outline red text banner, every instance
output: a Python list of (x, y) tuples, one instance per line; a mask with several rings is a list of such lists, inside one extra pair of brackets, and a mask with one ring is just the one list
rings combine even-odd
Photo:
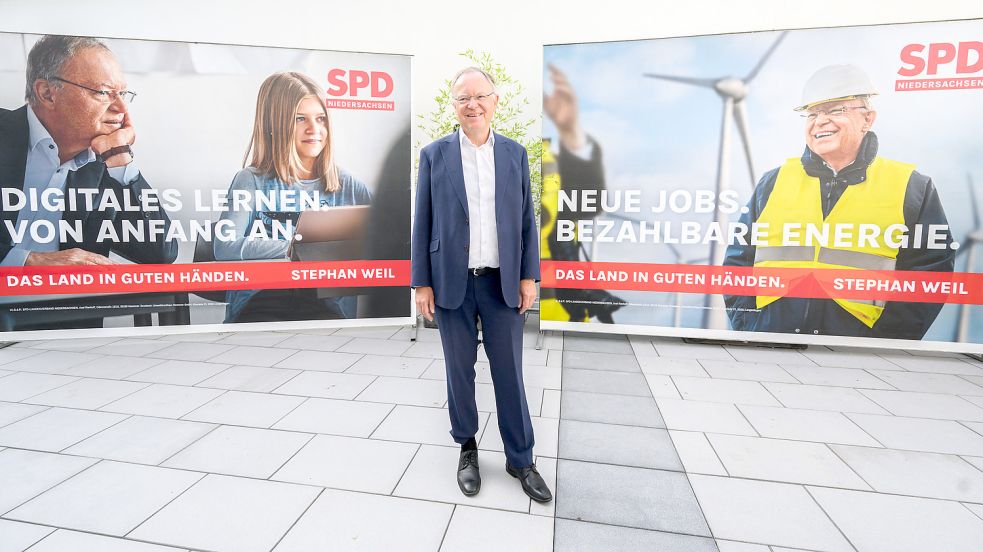
[(542, 288), (597, 289), (781, 297), (859, 299), (869, 300), (969, 304), (983, 304), (983, 274), (909, 271), (887, 271), (735, 267), (699, 265), (545, 261), (541, 262)]
[(410, 280), (410, 260), (359, 260), (354, 261), (296, 262), (230, 262), (175, 265), (118, 265), (8, 267), (0, 269), (3, 284), (0, 288), (0, 296), (32, 295), (157, 292), (308, 288), (409, 286)]

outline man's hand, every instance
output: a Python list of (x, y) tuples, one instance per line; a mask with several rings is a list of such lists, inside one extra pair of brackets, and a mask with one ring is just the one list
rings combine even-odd
[(417, 311), (425, 317), (429, 321), (433, 321), (435, 306), (434, 296), (432, 287), (425, 286), (415, 288), (415, 299)]
[(569, 150), (577, 150), (584, 146), (586, 139), (579, 125), (578, 116), (578, 105), (575, 93), (567, 77), (553, 65), (549, 65), (550, 77), (553, 83), (553, 93), (548, 96), (544, 95), (543, 100), (544, 112), (556, 125), (562, 144)]
[[(95, 137), (90, 144), (91, 149), (98, 155), (113, 148), (121, 146), (131, 146), (135, 141), (135, 132), (128, 111), (124, 116), (121, 127), (112, 133)], [(133, 161), (133, 156), (129, 153), (120, 153), (109, 157), (106, 161), (106, 166), (109, 168), (119, 167), (127, 165)]]
[(45, 252), (33, 252), (29, 253), (25, 261), (25, 266), (79, 265), (110, 265), (117, 264), (107, 257), (78, 248), (75, 248), (61, 251), (44, 253)]
[(536, 289), (535, 280), (531, 279), (522, 279), (520, 282), (520, 302), (519, 313), (522, 314), (532, 306), (536, 298)]

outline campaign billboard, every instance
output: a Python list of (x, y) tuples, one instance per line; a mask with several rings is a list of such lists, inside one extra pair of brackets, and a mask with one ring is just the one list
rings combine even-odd
[(983, 352), (982, 261), (983, 140), (974, 125), (983, 112), (983, 19), (928, 23), (811, 29), (597, 43), (549, 45), (544, 48), (544, 138), (542, 214), (542, 319), (544, 328), (773, 342), (884, 346)]
[(399, 55), (94, 37), (0, 33), (0, 280), (0, 340), (45, 337), (63, 329), (80, 335), (229, 330), (259, 327), (277, 329), (409, 322), (410, 134), (410, 57)]

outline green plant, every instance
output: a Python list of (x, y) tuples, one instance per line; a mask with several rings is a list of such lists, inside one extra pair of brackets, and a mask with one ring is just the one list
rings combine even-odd
[[(542, 155), (542, 139), (538, 132), (538, 118), (522, 119), (522, 110), (530, 104), (522, 84), (508, 74), (504, 66), (493, 59), (490, 53), (469, 49), (459, 55), (469, 60), (471, 64), (489, 73), (495, 79), (499, 95), (499, 101), (492, 124), (494, 130), (524, 146), (527, 150), (530, 166), (530, 180), (537, 220), (539, 216), (542, 181), (541, 165)], [(435, 108), (427, 114), (418, 114), (418, 128), (424, 132), (431, 141), (452, 133), (458, 123), (451, 97), (452, 82), (447, 78), (434, 98)], [(417, 152), (422, 144), (417, 143)]]

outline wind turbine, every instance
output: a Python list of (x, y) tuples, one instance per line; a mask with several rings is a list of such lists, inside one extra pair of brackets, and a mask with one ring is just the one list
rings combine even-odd
[[(720, 194), (730, 188), (729, 172), (731, 139), (731, 118), (736, 125), (741, 138), (748, 167), (752, 190), (757, 181), (754, 171), (749, 138), (747, 109), (745, 101), (750, 91), (750, 84), (785, 37), (788, 31), (783, 31), (763, 55), (753, 69), (743, 78), (728, 76), (717, 78), (699, 78), (649, 73), (644, 73), (645, 77), (709, 88), (715, 91), (723, 102), (716, 182), (716, 195), (717, 199), (713, 221), (722, 226), (726, 225), (727, 221), (719, 200)], [(704, 327), (708, 329), (727, 329), (727, 317), (720, 296), (708, 294), (705, 301)], [(709, 255), (709, 264), (718, 266), (723, 263), (725, 246), (711, 241)]]
[[(975, 188), (971, 174), (967, 173), (967, 181), (969, 189), (969, 195), (973, 218), (973, 228), (962, 241), (956, 256), (966, 253), (966, 262), (965, 273), (973, 272), (976, 264), (976, 245), (983, 242), (983, 227), (981, 223)], [(959, 312), (956, 329), (956, 342), (969, 342), (969, 326), (971, 305), (963, 303), (959, 305)]]

